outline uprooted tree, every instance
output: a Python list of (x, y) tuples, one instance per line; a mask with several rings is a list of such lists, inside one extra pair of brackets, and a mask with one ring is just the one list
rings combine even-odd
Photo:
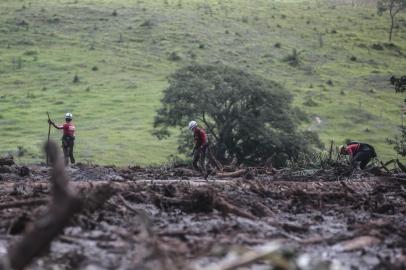
[(154, 134), (159, 138), (164, 138), (170, 136), (170, 128), (180, 127), (179, 144), (178, 151), (184, 152), (191, 147), (191, 136), (185, 127), (190, 120), (196, 120), (208, 131), (212, 150), (218, 159), (224, 161), (236, 158), (239, 163), (252, 164), (259, 164), (271, 161), (274, 166), (284, 166), (287, 160), (296, 160), (300, 154), (309, 152), (313, 144), (320, 144), (318, 137), (315, 133), (299, 131), (298, 127), (301, 122), (306, 120), (303, 112), (296, 108), (292, 108), (292, 95), (279, 84), (241, 70), (221, 65), (191, 65), (180, 69), (169, 77), (169, 86), (164, 92), (164, 96), (161, 101), (163, 106), (157, 112), (154, 123)]

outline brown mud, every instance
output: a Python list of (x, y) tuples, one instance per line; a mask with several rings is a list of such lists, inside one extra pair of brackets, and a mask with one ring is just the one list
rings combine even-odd
[[(328, 172), (276, 174), (260, 169), (248, 169), (239, 176), (233, 178), (210, 176), (208, 182), (187, 168), (162, 168), (156, 169), (135, 167), (123, 168), (80, 165), (72, 169), (66, 169), (72, 191), (78, 197), (84, 198), (81, 211), (68, 220), (64, 229), (52, 242), (27, 268), (32, 269), (238, 269), (214, 266), (225, 258), (237, 258), (248, 251), (271, 242), (277, 243), (284, 253), (284, 259), (293, 263), (279, 269), (406, 269), (406, 180), (398, 177), (363, 175), (356, 175), (332, 179)], [(12, 163), (0, 164), (0, 257), (6, 258), (9, 250), (56, 200), (50, 184), (50, 169), (44, 166), (21, 167)], [(276, 264), (275, 260), (264, 258), (245, 265), (242, 269), (277, 269), (269, 266)], [(97, 188), (109, 186), (109, 192), (99, 201), (90, 198)]]

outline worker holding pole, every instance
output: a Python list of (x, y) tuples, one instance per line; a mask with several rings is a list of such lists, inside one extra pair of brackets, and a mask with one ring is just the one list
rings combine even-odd
[(75, 127), (72, 121), (73, 117), (72, 113), (67, 112), (65, 115), (65, 124), (61, 125), (56, 125), (49, 117), (48, 119), (48, 123), (53, 126), (57, 129), (59, 129), (63, 130), (62, 142), (62, 146), (65, 160), (65, 165), (69, 165), (69, 158), (72, 165), (73, 164), (75, 163), (75, 158), (74, 160), (73, 152), (75, 137)]

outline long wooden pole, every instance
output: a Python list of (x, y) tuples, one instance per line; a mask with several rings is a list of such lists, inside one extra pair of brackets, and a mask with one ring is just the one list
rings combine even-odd
[[(48, 136), (47, 141), (48, 145), (50, 141), (50, 134), (51, 128), (51, 124), (49, 123)], [(49, 164), (49, 158), (48, 151), (46, 151), (46, 163), (48, 167)], [(48, 119), (49, 121), (50, 119), (50, 117), (48, 112), (47, 111)]]

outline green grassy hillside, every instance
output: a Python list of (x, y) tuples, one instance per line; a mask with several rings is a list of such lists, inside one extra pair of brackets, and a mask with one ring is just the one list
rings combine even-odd
[[(151, 135), (153, 118), (163, 90), (167, 85), (166, 77), (180, 67), (189, 63), (221, 63), (235, 66), (279, 82), (295, 94), (295, 103), (309, 113), (313, 121), (303, 128), (316, 129), (325, 143), (331, 139), (340, 142), (347, 138), (367, 141), (377, 146), (378, 153), (384, 160), (396, 155), (385, 143), (385, 138), (394, 135), (400, 122), (399, 106), (405, 97), (395, 94), (388, 81), (391, 74), (404, 75), (406, 68), (405, 54), (406, 44), (406, 14), (399, 14), (392, 45), (387, 43), (388, 17), (378, 17), (374, 6), (350, 6), (317, 1), (175, 0), (150, 1), (56, 0), (26, 1), (2, 0), (0, 4), (0, 153), (16, 152), (19, 147), (23, 162), (39, 162), (42, 157), (39, 147), (47, 136), (46, 110), (50, 112), (55, 121), (63, 121), (64, 112), (73, 111), (77, 128), (76, 154), (78, 160), (106, 164), (162, 164), (176, 148), (175, 139), (160, 141)], [(57, 130), (52, 130), (52, 138), (58, 139), (60, 135)], [(297, 58), (293, 57), (293, 50), (297, 51)], [(79, 81), (73, 82), (76, 74)]]

